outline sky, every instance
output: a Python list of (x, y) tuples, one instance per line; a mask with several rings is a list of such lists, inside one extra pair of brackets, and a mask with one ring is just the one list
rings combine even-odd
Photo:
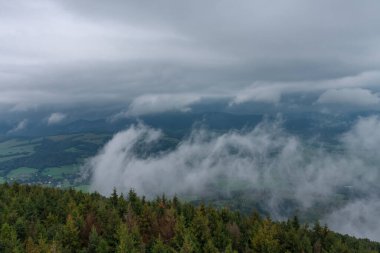
[(294, 0), (287, 1), (225, 0), (180, 1), (168, 0), (146, 1), (56, 0), (12, 1), (0, 0), (0, 112), (7, 113), (31, 112), (49, 108), (55, 116), (47, 122), (61, 121), (65, 109), (107, 107), (119, 109), (118, 116), (133, 116), (170, 111), (189, 112), (193, 106), (206, 101), (225, 101), (226, 108), (238, 108), (250, 103), (264, 104), (278, 109), (302, 107), (305, 102), (311, 107), (321, 110), (336, 106), (358, 109), (378, 109), (380, 101), (380, 29), (379, 0), (326, 0), (316, 1)]

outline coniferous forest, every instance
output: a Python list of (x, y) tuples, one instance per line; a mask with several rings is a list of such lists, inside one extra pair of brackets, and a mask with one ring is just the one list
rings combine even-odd
[(35, 186), (12, 184), (2, 184), (0, 188), (0, 252), (92, 252), (227, 252), (288, 253), (323, 253), (380, 252), (380, 244), (366, 239), (357, 239), (353, 237), (336, 233), (317, 223), (310, 225), (300, 224), (297, 217), (281, 222), (273, 221), (268, 217), (261, 217), (256, 213), (247, 216), (225, 209), (218, 209), (204, 205), (194, 206), (180, 201), (176, 197), (169, 199), (163, 196), (148, 201), (131, 190), (126, 197), (114, 191), (108, 199), (97, 193), (88, 194), (72, 190), (64, 190)]

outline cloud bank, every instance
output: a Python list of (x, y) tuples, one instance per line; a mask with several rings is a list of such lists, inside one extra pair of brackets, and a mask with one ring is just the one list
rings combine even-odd
[[(321, 102), (352, 102), (347, 97), (359, 93), (363, 100), (369, 98), (373, 107), (377, 98), (372, 96), (379, 90), (380, 52), (379, 29), (380, 17), (377, 12), (380, 6), (377, 1), (345, 1), (344, 8), (339, 0), (317, 2), (293, 0), (281, 5), (276, 1), (243, 0), (236, 4), (223, 0), (181, 2), (170, 0), (148, 1), (114, 1), (110, 4), (100, 0), (88, 1), (59, 0), (55, 1), (40, 0), (30, 1), (15, 0), (11, 2), (0, 1), (0, 110), (20, 111), (53, 106), (57, 112), (66, 107), (117, 106), (133, 114), (171, 110), (185, 110), (198, 100), (187, 96), (205, 97), (210, 96), (228, 98), (233, 105), (252, 101), (263, 103), (281, 103), (283, 95), (313, 92), (322, 93)], [(177, 96), (184, 98), (184, 102), (178, 102)], [(365, 90), (344, 90), (358, 87)], [(153, 97), (165, 98), (155, 102)]]
[[(361, 118), (351, 129), (341, 137), (339, 149), (332, 150), (303, 142), (298, 138), (283, 131), (279, 123), (264, 122), (254, 129), (240, 132), (233, 131), (223, 134), (218, 134), (205, 130), (194, 130), (190, 137), (182, 141), (175, 149), (161, 153), (143, 153), (141, 147), (152, 147), (163, 137), (161, 132), (142, 125), (134, 126), (115, 135), (99, 154), (89, 160), (85, 167), (90, 174), (92, 188), (104, 194), (109, 194), (114, 187), (123, 192), (133, 188), (140, 194), (152, 197), (164, 193), (169, 195), (196, 196), (202, 197), (208, 194), (230, 194), (239, 184), (242, 189), (271, 194), (264, 201), (269, 211), (276, 217), (281, 217), (280, 209), (284, 201), (293, 201), (300, 210), (307, 210), (321, 204), (336, 203), (336, 211), (321, 218), (329, 222), (333, 229), (363, 237), (380, 240), (379, 230), (365, 227), (378, 219), (379, 215), (369, 215), (354, 233), (352, 229), (357, 226), (360, 205), (367, 203), (366, 210), (372, 214), (378, 209), (380, 170), (379, 165), (380, 121), (378, 117)], [(337, 200), (341, 198), (342, 191), (347, 192), (348, 200), (342, 203)], [(336, 216), (347, 218), (344, 223), (332, 222)]]
[(346, 105), (367, 106), (374, 105), (380, 103), (380, 97), (376, 94), (367, 89), (357, 88), (353, 88), (349, 89), (334, 89), (325, 91), (322, 95), (318, 98), (317, 103), (326, 104), (341, 104)]

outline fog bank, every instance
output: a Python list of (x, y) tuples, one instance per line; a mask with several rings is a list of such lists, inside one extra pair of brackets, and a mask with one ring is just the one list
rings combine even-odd
[(116, 134), (95, 157), (89, 159), (84, 167), (90, 176), (92, 189), (108, 196), (115, 186), (121, 192), (126, 192), (133, 187), (138, 194), (154, 197), (163, 193), (168, 195), (199, 196), (214, 194), (227, 195), (238, 189), (269, 193), (264, 200), (269, 212), (275, 217), (283, 218), (279, 207), (286, 201), (292, 201), (298, 210), (306, 210), (321, 204), (334, 203), (333, 211), (320, 218), (337, 231), (380, 241), (380, 231), (376, 225), (380, 217), (379, 189), (380, 135), (380, 119), (376, 117), (362, 118), (346, 133), (341, 136), (339, 147), (331, 148), (328, 144), (312, 143), (290, 134), (283, 130), (280, 122), (263, 122), (254, 129), (228, 132), (220, 134), (204, 129), (195, 129), (189, 137), (183, 140), (173, 149), (160, 152), (148, 152), (148, 147), (155, 146), (165, 135), (159, 130), (153, 129), (141, 124), (133, 126), (126, 130)]

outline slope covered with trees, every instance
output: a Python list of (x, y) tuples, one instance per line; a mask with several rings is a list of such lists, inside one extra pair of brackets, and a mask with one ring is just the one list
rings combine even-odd
[(380, 243), (335, 233), (317, 223), (312, 226), (300, 225), (297, 218), (282, 222), (275, 222), (267, 218), (262, 218), (257, 213), (247, 216), (224, 209), (217, 209), (203, 205), (195, 206), (181, 202), (176, 198), (168, 199), (163, 196), (151, 201), (139, 197), (132, 191), (125, 197), (114, 192), (108, 199), (96, 193), (89, 194), (75, 191), (15, 184), (11, 185), (3, 184), (0, 188), (0, 252), (244, 252), (271, 253), (298, 252), (311, 253), (334, 252), (338, 253), (361, 252), (380, 252)]

